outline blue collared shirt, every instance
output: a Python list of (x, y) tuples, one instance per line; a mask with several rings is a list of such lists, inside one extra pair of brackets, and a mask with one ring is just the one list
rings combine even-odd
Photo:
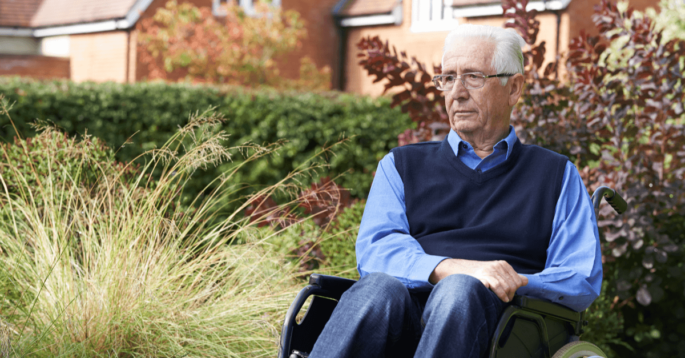
[[(549, 300), (566, 306), (579, 312), (588, 307), (600, 294), (602, 279), (602, 269), (600, 245), (593, 207), (583, 182), (575, 166), (569, 161), (565, 169), (561, 192), (555, 208), (552, 235), (548, 249), (546, 265), (542, 272), (526, 276), (530, 283), (518, 289), (517, 294)], [(393, 154), (389, 153), (380, 162), (368, 198), (360, 227), (356, 245), (357, 268), (362, 277), (373, 272), (383, 272), (395, 277), (411, 290), (430, 290), (433, 286), (428, 280), (435, 267), (447, 257), (426, 254), (419, 243), (410, 234), (406, 211), (403, 182), (395, 167)], [(468, 142), (463, 141), (456, 132), (450, 130), (447, 139), (456, 156), (471, 169), (486, 171), (507, 160), (517, 139), (514, 129), (510, 127), (510, 134), (494, 146), (493, 153), (481, 160)]]

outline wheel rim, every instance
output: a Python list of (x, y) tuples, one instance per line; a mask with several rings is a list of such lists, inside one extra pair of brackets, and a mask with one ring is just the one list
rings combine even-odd
[(579, 341), (575, 342), (572, 342), (566, 345), (559, 350), (554, 356), (554, 358), (603, 358), (607, 357), (605, 353), (598, 347), (593, 344), (586, 342)]

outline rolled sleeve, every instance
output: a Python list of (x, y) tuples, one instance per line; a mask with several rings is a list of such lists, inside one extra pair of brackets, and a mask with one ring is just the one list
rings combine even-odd
[(397, 278), (409, 289), (418, 290), (427, 290), (433, 287), (428, 280), (435, 267), (447, 257), (436, 256), (426, 254), (418, 241), (409, 234), (409, 227), (404, 199), (404, 187), (400, 176), (395, 167), (393, 154), (389, 153), (380, 161), (369, 195), (362, 219), (356, 245), (357, 267), (361, 277), (374, 272), (383, 272)]

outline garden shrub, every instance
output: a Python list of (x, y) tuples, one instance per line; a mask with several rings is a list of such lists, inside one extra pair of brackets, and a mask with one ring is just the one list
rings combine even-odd
[[(220, 128), (230, 135), (228, 142), (233, 146), (248, 142), (260, 144), (286, 141), (277, 154), (257, 163), (250, 164), (232, 179), (237, 183), (248, 183), (255, 186), (274, 184), (297, 166), (304, 165), (323, 148), (334, 144), (343, 136), (350, 139), (342, 145), (335, 147), (327, 159), (330, 166), (323, 175), (334, 177), (346, 172), (336, 183), (348, 189), (353, 197), (362, 198), (367, 195), (378, 162), (389, 150), (397, 145), (396, 133), (412, 127), (409, 117), (398, 109), (389, 108), (390, 99), (384, 98), (375, 99), (351, 94), (282, 92), (270, 90), (250, 90), (234, 87), (219, 87), (156, 83), (116, 84), (75, 83), (66, 81), (41, 82), (12, 77), (0, 78), (0, 91), (9, 103), (14, 103), (12, 117), (22, 135), (31, 136), (35, 133), (29, 125), (36, 119), (49, 120), (71, 135), (87, 133), (102, 140), (115, 151), (117, 160), (127, 162), (144, 152), (161, 145), (181, 126), (185, 124), (190, 114), (213, 107), (228, 119)], [(210, 167), (201, 175), (196, 176), (186, 187), (184, 192), (187, 197), (194, 197), (219, 173), (229, 170), (239, 163), (239, 156), (235, 156), (233, 163), (224, 164), (217, 169)], [(0, 137), (11, 142), (15, 134), (7, 118), (0, 118)], [(132, 144), (126, 144), (131, 135)]]
[(357, 280), (359, 276), (356, 265), (355, 245), (363, 212), (365, 205), (365, 201), (358, 201), (345, 208), (340, 208), (340, 211), (328, 225), (321, 227), (311, 218), (301, 220), (280, 230), (274, 230), (275, 226), (262, 229), (261, 237), (267, 237), (274, 250), (289, 257), (291, 263), (299, 264), (301, 272), (315, 272), (332, 274)]
[(325, 259), (326, 266), (332, 269), (340, 270), (339, 275), (347, 278), (358, 279), (359, 275), (357, 269), (356, 254), (355, 245), (366, 201), (359, 201), (344, 209), (327, 228), (327, 239), (321, 242), (321, 249)]
[[(102, 176), (121, 171), (127, 177), (131, 177), (135, 172), (135, 167), (126, 167), (121, 163), (117, 163), (114, 158), (114, 152), (100, 140), (89, 136), (80, 140), (68, 137), (66, 133), (58, 132), (51, 128), (47, 128), (37, 136), (21, 140), (15, 137), (13, 143), (0, 143), (4, 165), (0, 166), (0, 174), (7, 185), (9, 193), (15, 193), (18, 188), (25, 186), (32, 186), (43, 185), (42, 180), (48, 180), (59, 187), (66, 182), (74, 180), (80, 182), (85, 188), (94, 186)], [(9, 166), (16, 170), (8, 170)]]
[[(6, 177), (12, 180), (13, 191), (0, 190), (0, 209), (5, 217), (0, 219), (0, 339), (3, 357), (97, 357), (101, 356), (158, 357), (202, 356), (211, 357), (273, 356), (277, 354), (279, 328), (284, 313), (300, 285), (294, 269), (289, 269), (285, 258), (251, 235), (259, 224), (237, 213), (227, 220), (214, 220), (217, 201), (227, 189), (227, 174), (220, 175), (216, 193), (201, 198), (196, 211), (183, 211), (178, 204), (178, 192), (199, 167), (216, 165), (238, 150), (217, 145), (226, 135), (219, 131), (221, 116), (206, 112), (193, 118), (157, 149), (148, 151), (144, 156), (149, 160), (127, 179), (126, 167), (114, 163), (112, 152), (93, 139), (75, 140), (48, 130), (31, 139), (0, 147), (1, 165), (0, 187), (7, 187)], [(289, 175), (278, 185), (260, 190), (257, 194), (267, 195), (298, 178)], [(258, 160), (270, 151), (253, 147), (258, 154), (248, 160)], [(188, 147), (182, 155), (173, 152), (182, 143)], [(150, 174), (156, 165), (162, 168), (156, 180)], [(241, 235), (247, 239), (236, 243)], [(44, 204), (36, 205), (36, 197)], [(99, 170), (100, 176), (90, 176)]]
[(530, 79), (530, 91), (515, 113), (515, 122), (521, 136), (528, 142), (536, 143), (569, 156), (581, 170), (581, 176), (591, 191), (602, 185), (614, 187), (627, 198), (628, 210), (619, 217), (607, 205), (600, 210), (598, 221), (602, 237), (605, 278), (609, 283), (604, 294), (612, 300), (608, 310), (620, 310), (625, 328), (616, 338), (626, 345), (612, 345), (618, 356), (629, 356), (636, 353), (648, 357), (677, 356), (685, 347), (685, 312), (680, 304), (684, 290), (682, 264), (685, 242), (683, 238), (683, 223), (685, 196), (685, 129), (683, 125), (683, 103), (685, 99), (683, 67), (684, 41), (677, 38), (665, 41), (652, 20), (627, 8), (602, 0), (592, 16), (600, 36), (582, 36), (571, 41), (567, 64), (570, 83), (562, 83), (548, 75)]

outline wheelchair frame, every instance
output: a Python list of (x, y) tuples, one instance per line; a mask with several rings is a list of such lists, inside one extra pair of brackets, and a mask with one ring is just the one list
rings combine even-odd
[[(553, 353), (569, 342), (578, 341), (583, 331), (582, 327), (589, 323), (583, 319), (585, 312), (577, 312), (558, 304), (523, 296), (515, 296), (503, 313), (491, 341), (488, 354), (490, 358), (509, 356), (521, 357), (522, 350), (511, 352), (512, 349), (524, 349), (528, 355), (551, 358)], [(279, 358), (305, 358), (313, 347), (343, 293), (357, 281), (338, 277), (318, 274), (312, 274), (309, 279), (309, 284), (300, 291), (286, 313), (279, 343)], [(522, 342), (507, 352), (507, 345), (518, 319), (532, 323), (537, 328), (539, 341), (537, 348), (529, 348)], [(592, 195), (593, 206), (596, 212), (603, 197), (621, 215), (627, 208), (627, 204), (619, 194), (607, 187), (600, 187)], [(307, 300), (312, 295), (314, 296), (308, 309), (300, 323), (296, 322), (297, 315)]]

